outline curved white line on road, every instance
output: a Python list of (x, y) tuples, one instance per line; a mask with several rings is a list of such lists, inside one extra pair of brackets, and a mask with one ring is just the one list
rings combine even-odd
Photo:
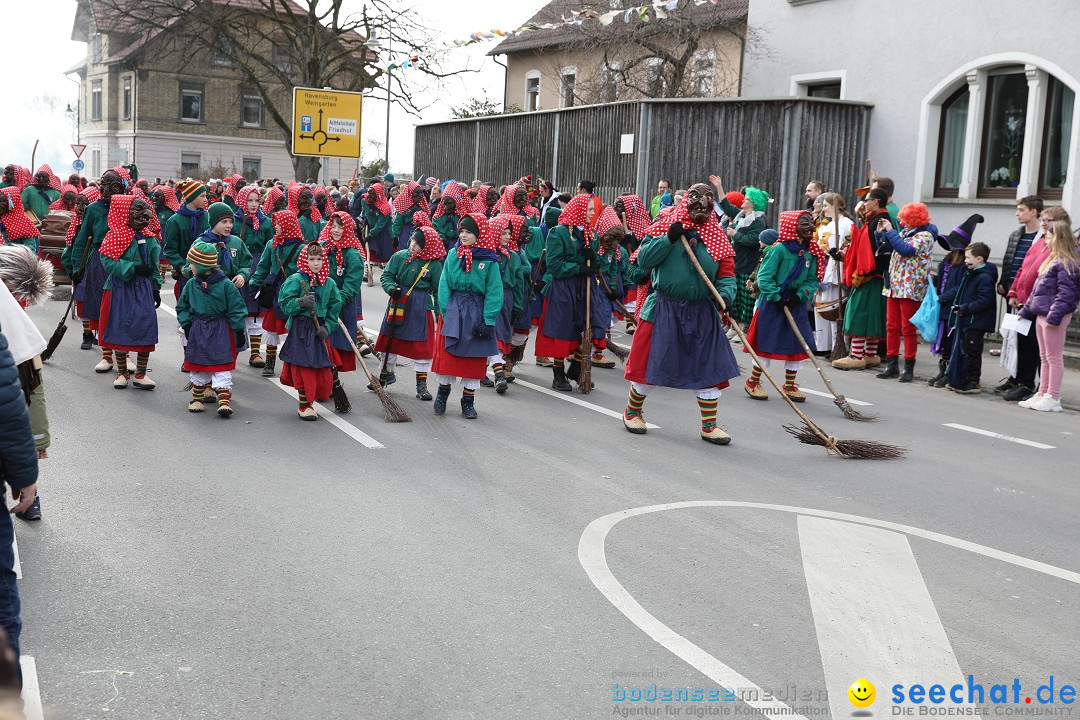
[[(619, 522), (631, 517), (677, 509), (707, 507), (745, 508), (777, 511), (839, 520), (887, 529), (926, 539), (1080, 584), (1080, 573), (1067, 570), (950, 536), (906, 525), (851, 514), (794, 506), (735, 501), (686, 501), (648, 506), (611, 513), (591, 522), (581, 536), (578, 549), (579, 561), (592, 582), (610, 602), (632, 622), (658, 643), (723, 687), (758, 689), (757, 697), (765, 696), (755, 684), (692, 642), (678, 634), (642, 607), (611, 572), (606, 559), (605, 542), (609, 531)], [(769, 717), (786, 720), (802, 717), (780, 701), (743, 700)]]

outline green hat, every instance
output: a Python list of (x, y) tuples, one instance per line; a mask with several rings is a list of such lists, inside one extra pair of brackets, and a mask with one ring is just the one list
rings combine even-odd
[(192, 244), (187, 254), (187, 259), (190, 263), (194, 264), (199, 272), (204, 272), (216, 267), (218, 259), (218, 252), (214, 245), (203, 241), (197, 241)]
[(424, 246), (426, 241), (426, 237), (422, 227), (416, 227), (413, 232), (411, 236), (411, 240), (416, 242), (422, 249)]
[(459, 228), (467, 231), (479, 238), (480, 232), (477, 222), (471, 216), (467, 215), (459, 221)]
[(764, 212), (769, 201), (769, 197), (767, 193), (755, 187), (746, 187), (743, 193), (746, 199), (750, 199), (756, 212)]
[(215, 202), (207, 209), (209, 227), (212, 230), (220, 220), (226, 217), (232, 218), (235, 212), (228, 205), (223, 202)]

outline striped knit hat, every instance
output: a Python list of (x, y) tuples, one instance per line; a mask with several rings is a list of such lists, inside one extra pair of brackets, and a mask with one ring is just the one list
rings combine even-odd
[(177, 189), (184, 203), (189, 203), (207, 190), (206, 186), (198, 181), (192, 180), (182, 182), (177, 185)]
[(214, 245), (201, 241), (196, 241), (190, 248), (187, 254), (187, 260), (191, 263), (195, 265), (200, 272), (206, 271), (216, 267), (218, 259), (218, 253)]

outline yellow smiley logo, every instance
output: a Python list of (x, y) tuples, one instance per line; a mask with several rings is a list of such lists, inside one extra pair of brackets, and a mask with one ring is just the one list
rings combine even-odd
[(866, 708), (873, 704), (876, 697), (876, 690), (874, 685), (865, 679), (861, 678), (848, 687), (848, 697), (853, 706), (860, 708)]

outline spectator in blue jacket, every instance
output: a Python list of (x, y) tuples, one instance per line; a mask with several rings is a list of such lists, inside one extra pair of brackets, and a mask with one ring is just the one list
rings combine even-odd
[[(26, 397), (6, 338), (0, 329), (0, 473), (4, 482), (11, 487), (16, 504), (11, 513), (24, 512), (34, 502), (38, 472), (38, 455), (31, 429)], [(14, 567), (13, 524), (9, 513), (0, 513), (0, 604), (0, 624), (7, 633), (9, 643), (16, 656), (20, 655), (19, 640), (21, 631), (20, 604)]]
[(952, 332), (956, 333), (947, 374), (947, 389), (964, 394), (975, 394), (981, 392), (981, 363), (985, 333), (996, 330), (995, 286), (998, 276), (997, 267), (987, 261), (989, 249), (985, 243), (975, 242), (967, 246), (965, 253), (965, 264), (969, 271), (961, 282), (952, 305), (954, 316)]

